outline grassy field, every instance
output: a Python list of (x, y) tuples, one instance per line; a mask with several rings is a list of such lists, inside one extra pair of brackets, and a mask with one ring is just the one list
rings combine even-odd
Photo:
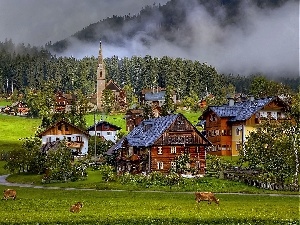
[(29, 137), (33, 136), (37, 128), (40, 124), (40, 119), (35, 119), (13, 116), (12, 116), (0, 114), (0, 151), (8, 151), (12, 150), (16, 148), (20, 148), (22, 143), (22, 142), (18, 140), (21, 138)]
[[(118, 191), (64, 190), (44, 189), (22, 188), (16, 188), (18, 195), (16, 200), (1, 201), (0, 214), (0, 224), (249, 224), (299, 224), (299, 199), (296, 197), (291, 197), (271, 196), (218, 194), (217, 196), (220, 200), (220, 206), (203, 202), (198, 205), (195, 203), (193, 193), (138, 192)], [(83, 202), (84, 206), (79, 214), (74, 214), (69, 212), (69, 206), (78, 201)]]
[[(263, 193), (278, 193), (247, 186), (241, 183), (207, 178), (200, 183), (193, 186), (187, 183), (186, 187), (181, 188), (177, 187), (153, 187), (145, 188), (128, 184), (124, 185), (114, 182), (103, 182), (99, 171), (90, 170), (87, 180), (75, 182), (49, 184), (43, 186), (49, 188), (54, 186), (58, 189), (24, 188), (15, 188), (19, 194), (17, 200), (0, 201), (0, 224), (249, 224), (299, 224), (299, 196), (273, 196), (229, 194), (224, 194), (228, 192)], [(9, 116), (0, 114), (0, 150), (11, 150), (21, 146), (19, 138), (33, 136), (36, 128), (40, 123), (40, 119), (31, 119)], [(216, 195), (220, 200), (220, 206), (212, 205), (205, 203), (196, 204), (192, 192), (196, 190), (201, 190), (225, 193)], [(41, 186), (41, 175), (11, 175), (8, 180), (15, 182), (30, 183)], [(96, 114), (96, 120), (104, 119), (125, 129), (125, 121), (122, 115), (102, 116)], [(75, 214), (69, 212), (69, 206), (78, 201), (84, 201), (82, 212)], [(94, 114), (86, 116), (88, 127), (94, 123)], [(97, 190), (66, 190), (62, 188), (88, 188)], [(194, 124), (193, 120), (198, 117), (195, 113), (186, 117)], [(0, 174), (8, 174), (3, 168), (4, 162), (0, 162)], [(107, 191), (106, 189), (122, 190), (124, 191)], [(8, 188), (0, 185), (2, 189)]]

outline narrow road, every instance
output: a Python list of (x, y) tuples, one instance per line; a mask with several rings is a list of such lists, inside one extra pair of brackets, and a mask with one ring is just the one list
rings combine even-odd
[[(51, 186), (53, 187), (47, 186), (39, 186), (31, 184), (13, 183), (7, 181), (6, 178), (10, 175), (1, 175), (0, 178), (0, 185), (7, 186), (26, 187), (40, 189), (51, 189), (70, 190), (83, 190), (92, 191), (90, 190), (99, 191), (116, 191), (114, 192), (127, 191), (125, 190), (102, 190), (82, 188), (67, 188), (59, 187)], [(258, 195), (263, 196), (261, 195), (268, 196), (273, 196), (292, 197), (296, 197), (300, 198), (300, 195), (294, 195), (274, 194), (258, 194), (240, 193), (215, 193), (222, 195), (222, 194), (231, 195)], [(158, 192), (162, 193), (166, 193), (165, 191), (130, 191), (133, 192), (149, 192), (158, 193)], [(183, 194), (185, 193), (194, 194), (194, 192), (172, 192), (173, 193)], [(169, 193), (171, 192), (168, 192), (167, 193)]]

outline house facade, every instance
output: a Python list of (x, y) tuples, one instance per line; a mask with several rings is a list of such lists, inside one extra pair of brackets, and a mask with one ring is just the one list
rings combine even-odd
[(108, 122), (104, 121), (99, 121), (99, 122), (89, 127), (87, 130), (90, 136), (95, 136), (102, 137), (106, 140), (107, 140), (111, 141), (115, 143), (117, 140), (117, 135), (119, 130), (121, 130), (121, 128)]
[(264, 120), (269, 119), (279, 121), (286, 120), (287, 118), (285, 113), (288, 107), (288, 105), (278, 97), (267, 97), (269, 98), (255, 99), (251, 98), (248, 100), (239, 102), (235, 102), (231, 98), (228, 105), (216, 106), (209, 106), (203, 113), (199, 119), (204, 121), (204, 128), (207, 139), (214, 145), (208, 153), (213, 155), (224, 156), (235, 156), (239, 155), (239, 150), (247, 140), (247, 136), (256, 129), (257, 125), (261, 123)]
[(131, 131), (137, 126), (144, 120), (144, 113), (143, 109), (129, 109), (126, 113), (124, 118), (126, 122), (126, 129), (129, 133)]
[(87, 154), (88, 150), (88, 140), (90, 136), (87, 132), (63, 120), (61, 120), (46, 129), (38, 135), (42, 140), (42, 144), (45, 145), (49, 143), (61, 140), (65, 140), (67, 145), (72, 151), (75, 155), (83, 155)]
[(123, 138), (114, 146), (108, 150), (107, 154), (110, 155), (116, 154), (117, 160), (117, 171), (121, 173), (125, 172), (136, 173), (148, 173), (156, 171), (158, 172), (167, 173), (171, 171), (175, 171), (178, 167), (178, 158), (184, 155), (189, 156), (189, 161), (186, 166), (194, 173), (199, 174), (205, 174), (206, 158), (206, 148), (211, 145), (209, 141), (181, 114), (176, 114), (142, 121), (139, 125), (132, 130), (127, 136)]

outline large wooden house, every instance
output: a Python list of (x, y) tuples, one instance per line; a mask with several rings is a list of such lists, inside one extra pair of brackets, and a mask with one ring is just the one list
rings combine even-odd
[(83, 155), (87, 154), (88, 150), (88, 140), (90, 136), (87, 132), (68, 122), (63, 120), (61, 120), (50, 126), (38, 135), (42, 140), (42, 144), (44, 145), (61, 140), (65, 140), (67, 145), (72, 151), (74, 155)]
[(149, 173), (155, 171), (166, 173), (177, 168), (176, 164), (179, 157), (185, 154), (189, 157), (189, 162), (187, 166), (193, 171), (198, 174), (205, 174), (206, 148), (211, 145), (209, 141), (181, 114), (176, 114), (142, 121), (139, 125), (132, 130), (128, 135), (123, 138), (114, 146), (108, 150), (107, 154), (110, 155), (116, 154), (117, 158), (117, 171), (121, 173), (125, 172), (136, 173)]
[(121, 128), (106, 121), (100, 121), (95, 124), (91, 126), (87, 129), (87, 132), (92, 136), (96, 136), (104, 138), (106, 140), (107, 140), (111, 141), (115, 143), (117, 139), (117, 135), (119, 130), (121, 130)]
[(213, 145), (209, 154), (221, 156), (236, 156), (239, 154), (239, 150), (246, 141), (249, 133), (255, 130), (257, 126), (262, 121), (268, 119), (279, 121), (287, 119), (285, 113), (288, 107), (288, 106), (284, 101), (277, 97), (266, 97), (268, 98), (257, 99), (251, 98), (245, 101), (236, 102), (232, 99), (229, 99), (229, 104), (220, 106), (209, 106), (203, 113), (199, 119), (202, 120), (207, 138)]

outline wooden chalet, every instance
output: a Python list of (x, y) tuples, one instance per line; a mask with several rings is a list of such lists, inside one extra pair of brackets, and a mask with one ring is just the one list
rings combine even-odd
[(71, 110), (71, 106), (76, 100), (76, 96), (73, 94), (63, 94), (62, 92), (58, 92), (55, 96), (55, 112), (69, 112)]
[(126, 129), (127, 131), (131, 131), (143, 121), (144, 117), (144, 113), (143, 109), (130, 109), (126, 112), (125, 116), (126, 124)]
[(121, 139), (118, 143), (108, 150), (107, 154), (110, 155), (116, 154), (117, 158), (117, 171), (121, 173), (125, 172), (136, 173), (149, 173), (155, 171), (166, 173), (177, 169), (177, 159), (183, 154), (188, 154), (190, 161), (188, 165), (196, 174), (205, 174), (206, 148), (211, 145), (209, 141), (181, 114), (176, 114), (142, 121), (139, 125), (132, 130), (127, 136)]
[(205, 133), (207, 138), (213, 145), (209, 154), (221, 156), (236, 156), (239, 154), (239, 150), (246, 141), (250, 132), (254, 131), (257, 125), (261, 123), (261, 121), (268, 119), (281, 122), (280, 121), (287, 119), (285, 113), (289, 106), (284, 101), (277, 97), (266, 97), (268, 98), (257, 99), (251, 98), (245, 101), (236, 102), (232, 99), (229, 99), (229, 104), (220, 106), (210, 106), (205, 110), (200, 118), (199, 118), (204, 126)]
[(96, 136), (104, 138), (105, 140), (109, 140), (115, 143), (117, 139), (117, 135), (119, 130), (121, 130), (121, 128), (106, 121), (100, 121), (95, 124), (91, 126), (87, 129), (87, 132), (92, 136)]
[(65, 140), (67, 145), (72, 151), (75, 155), (82, 155), (87, 154), (88, 150), (88, 140), (90, 136), (87, 132), (68, 122), (63, 120), (61, 120), (50, 126), (38, 135), (38, 137), (42, 138), (42, 145), (49, 145), (49, 143), (61, 140)]

